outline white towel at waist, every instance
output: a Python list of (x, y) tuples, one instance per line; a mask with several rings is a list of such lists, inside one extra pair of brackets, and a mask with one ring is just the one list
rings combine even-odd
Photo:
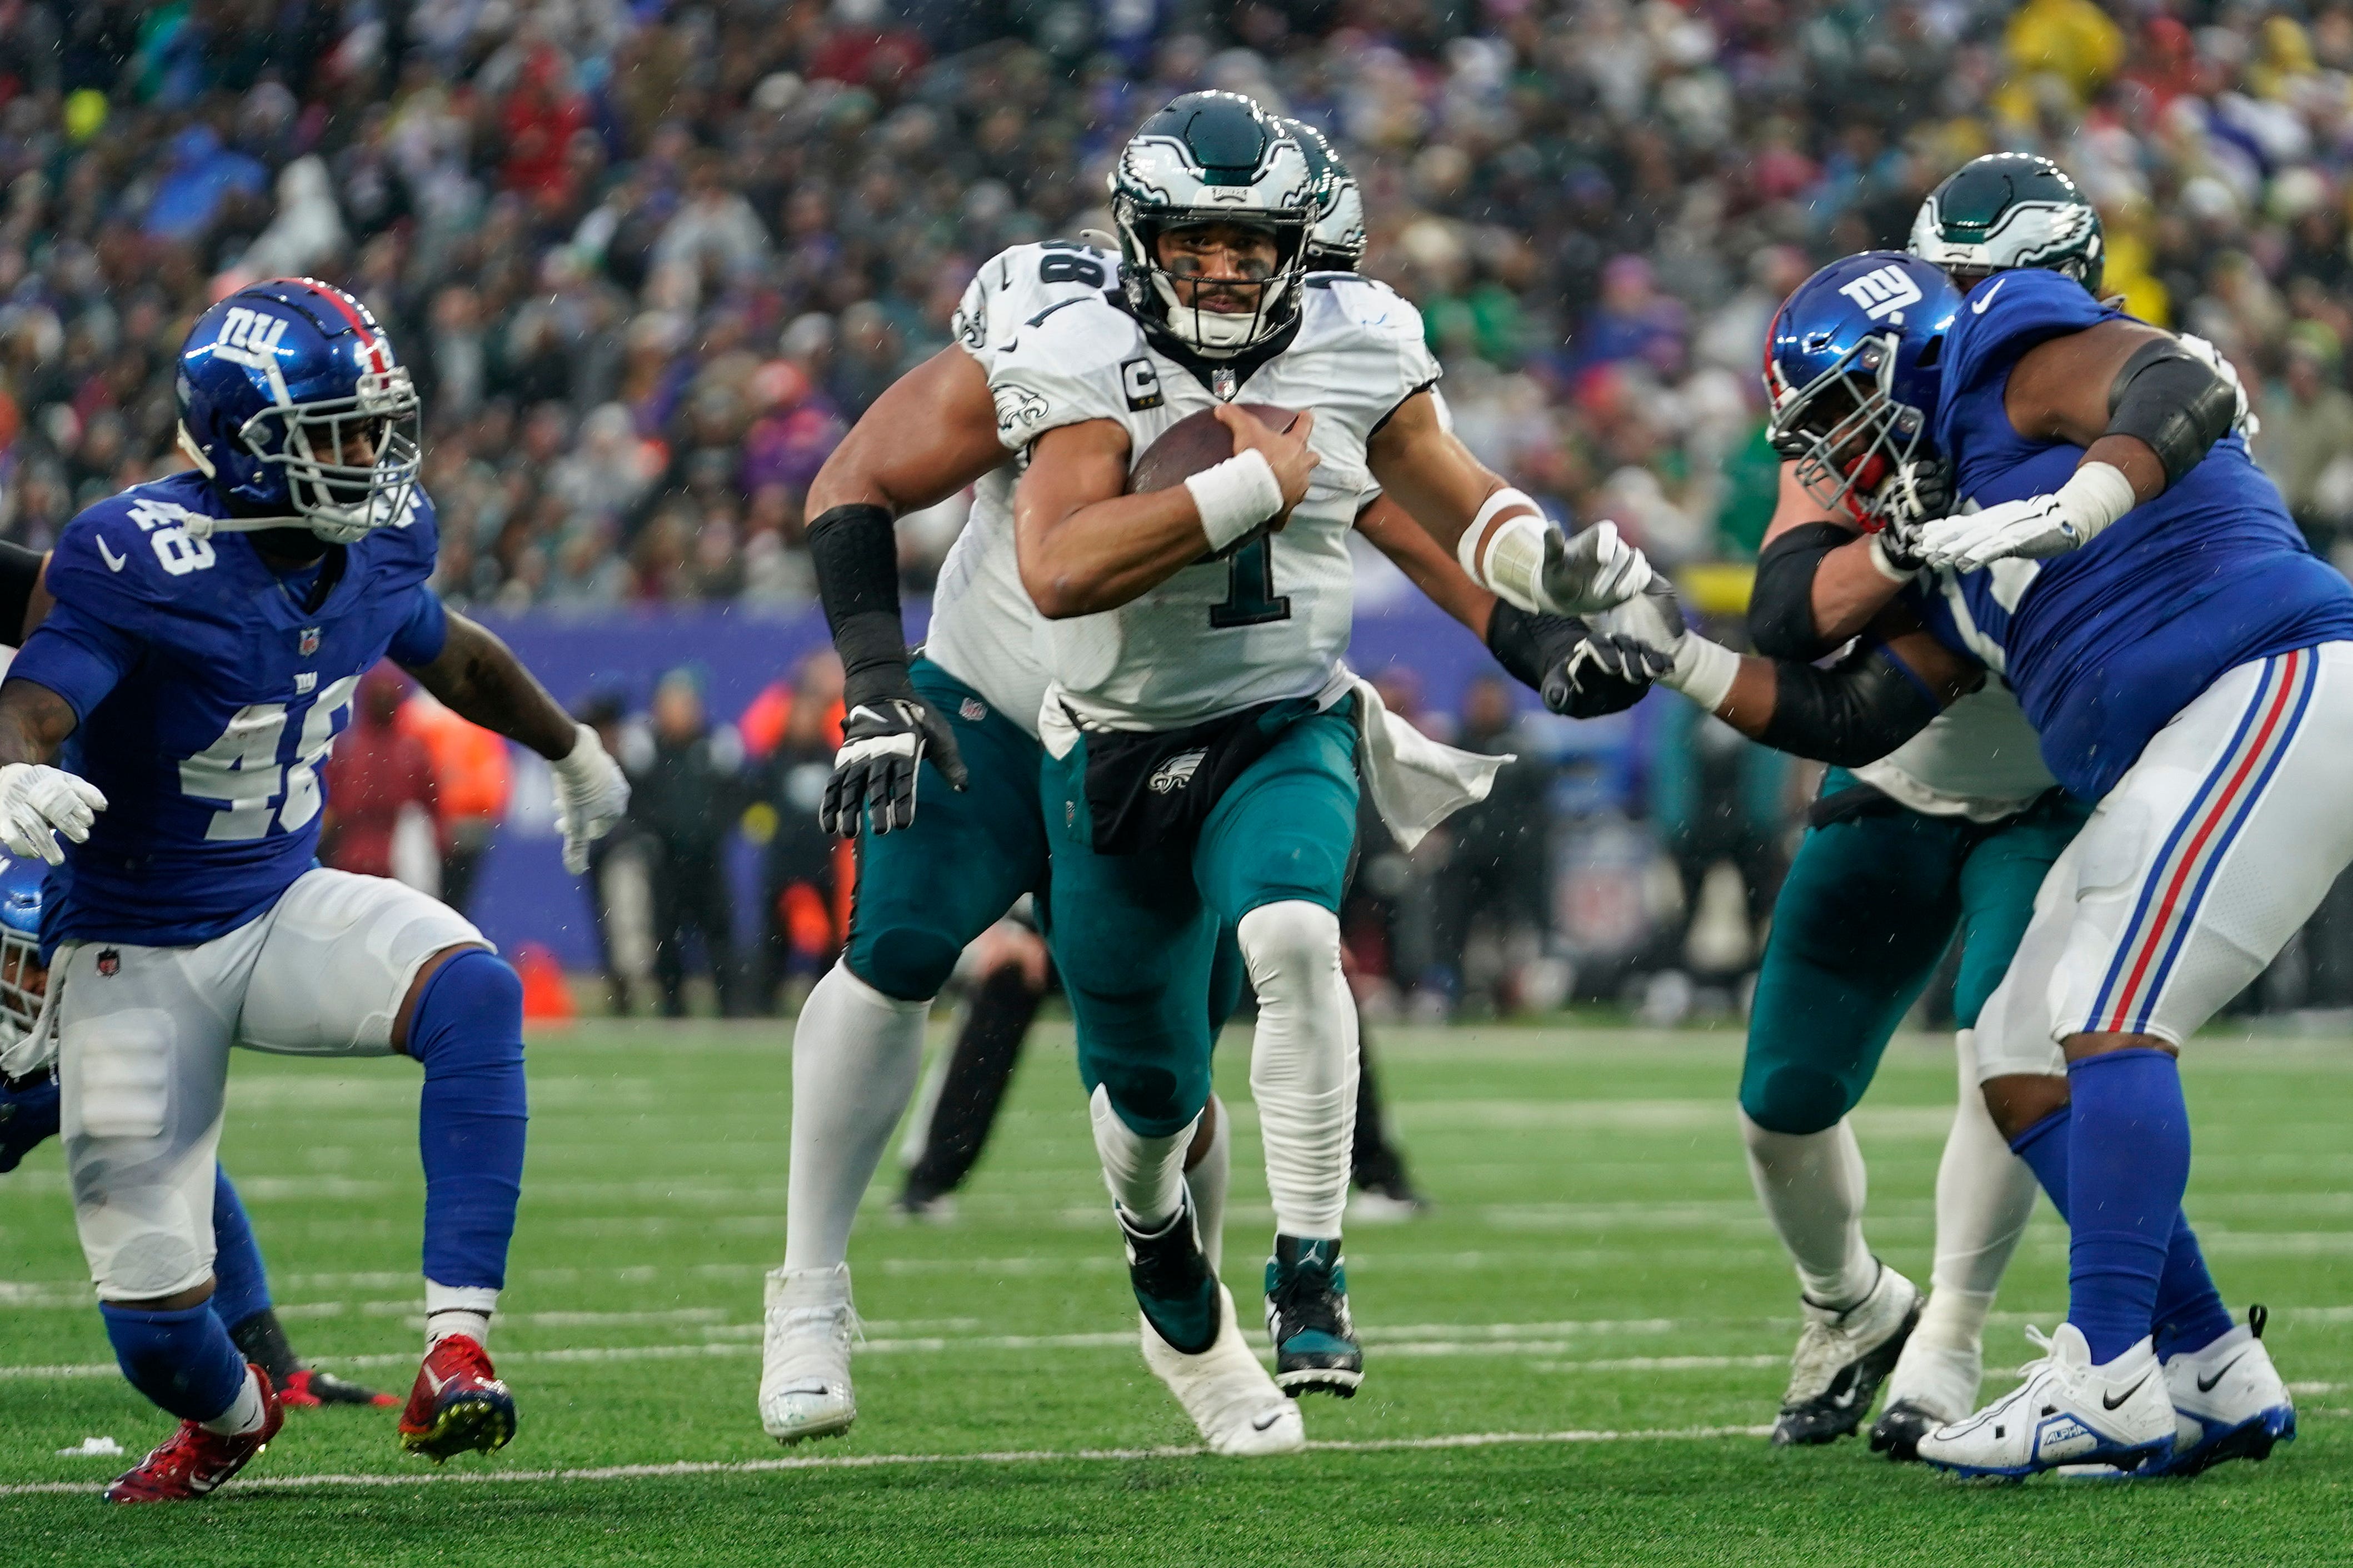
[(1374, 686), (1359, 677), (1354, 685), (1359, 700), (1358, 766), (1379, 814), (1403, 848), (1410, 851), (1440, 823), (1463, 806), (1487, 797), (1499, 769), (1516, 759), (1514, 754), (1490, 755), (1465, 752), (1434, 741), (1387, 710)]

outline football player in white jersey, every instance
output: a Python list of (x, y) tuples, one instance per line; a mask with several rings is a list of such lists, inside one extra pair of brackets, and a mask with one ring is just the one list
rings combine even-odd
[[(1039, 313), (1113, 286), (1119, 258), (1085, 245), (1061, 241), (1012, 247), (980, 268), (958, 309), (955, 342), (889, 388), (826, 464), (810, 490), (811, 538), (830, 622), (849, 673), (849, 719), (827, 816), (845, 834), (864, 834), (850, 941), (843, 960), (814, 990), (795, 1034), (794, 1120), (786, 1263), (770, 1275), (760, 1409), (765, 1429), (785, 1443), (846, 1430), (857, 1413), (848, 1359), (855, 1328), (846, 1254), (857, 1206), (916, 1082), (926, 1012), (961, 950), (1044, 878), (1045, 836), (1038, 801), (1036, 719), (1047, 679), (1031, 642), (1040, 622), (1018, 578), (1011, 533), (1011, 473), (997, 437), (987, 377), (997, 353)], [(1575, 622), (1524, 611), (1479, 587), (1391, 501), (1368, 507), (1359, 525), (1431, 596), (1487, 642), (1502, 663), (1565, 711), (1586, 716), (1626, 707), (1642, 689), (1565, 668), (1583, 632)], [(927, 646), (911, 659), (898, 616), (893, 518), (977, 482), (975, 508), (940, 576)], [(1254, 1430), (1271, 1390), (1248, 1355), (1184, 1359), (1178, 1394), (1220, 1451), (1251, 1451), (1298, 1438), (1295, 1420)], [(1221, 1120), (1212, 1109), (1189, 1152), (1185, 1173), (1214, 1258), (1228, 1153)], [(1361, 204), (1328, 203), (1332, 240), (1362, 246)], [(1203, 1005), (1216, 1018), (1230, 1009), (1240, 981), (1238, 961)], [(932, 769), (918, 809), (915, 785)]]
[[(1239, 1350), (1232, 1304), (1198, 1232), (1181, 1167), (1208, 1096), (1208, 1035), (1200, 1003), (1220, 927), (1235, 929), (1260, 1005), (1251, 1070), (1278, 1230), (1264, 1281), (1279, 1382), (1287, 1391), (1352, 1393), (1362, 1378), (1339, 1249), (1357, 1063), (1335, 915), (1357, 807), (1358, 756), (1385, 816), (1429, 824), (1485, 787), (1460, 753), (1406, 759), (1374, 698), (1345, 668), (1354, 585), (1345, 540), (1363, 494), (1378, 484), (1491, 590), (1525, 608), (1570, 616), (1638, 593), (1650, 568), (1604, 524), (1568, 541), (1445, 431), (1430, 390), (1440, 375), (1414, 307), (1381, 285), (1304, 268), (1315, 207), (1311, 170), (1296, 142), (1243, 97), (1198, 92), (1146, 120), (1113, 174), (1112, 211), (1123, 248), (1122, 295), (1076, 301), (1029, 321), (991, 371), (1001, 439), (1026, 465), (1014, 500), (1019, 579), (1047, 621), (1041, 800), (1051, 847), (1049, 933), (1079, 1025), (1081, 1065), (1155, 1368)], [(1207, 411), (1231, 432), (1231, 456), (1166, 489), (1127, 494), (1135, 464), (1174, 426)]]

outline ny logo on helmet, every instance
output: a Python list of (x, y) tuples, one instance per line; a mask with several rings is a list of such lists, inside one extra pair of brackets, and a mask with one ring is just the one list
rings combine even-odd
[(1839, 292), (1864, 310), (1869, 318), (1875, 321), (1895, 317), (1896, 324), (1901, 325), (1900, 310), (1923, 300), (1924, 294), (1916, 282), (1901, 268), (1892, 264), (1856, 278), (1840, 288)]
[(289, 326), (288, 319), (242, 308), (231, 308), (225, 316), (219, 338), (215, 344), (215, 354), (230, 362), (255, 366), (274, 363), (276, 347)]

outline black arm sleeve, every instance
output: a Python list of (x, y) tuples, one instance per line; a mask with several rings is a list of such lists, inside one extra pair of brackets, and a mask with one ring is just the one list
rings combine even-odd
[(1764, 657), (1812, 662), (1834, 651), (1839, 645), (1820, 637), (1811, 602), (1811, 587), (1825, 555), (1859, 536), (1854, 531), (1826, 521), (1793, 526), (1767, 544), (1758, 556), (1748, 614), (1751, 641)]
[(832, 507), (809, 524), (807, 537), (821, 601), (845, 673), (845, 700), (853, 709), (863, 700), (899, 694), (908, 684), (908, 658), (900, 610), (894, 519), (887, 509), (867, 503)]
[(1787, 660), (1777, 661), (1775, 711), (1759, 740), (1776, 750), (1842, 766), (1859, 766), (1879, 759), (1924, 729), (1942, 707), (1916, 678), (1900, 667), (1883, 647), (1866, 645), (1828, 669)]
[(10, 542), (0, 541), (0, 642), (12, 647), (21, 645), (26, 614), (41, 572), (44, 555)]
[(2117, 372), (2108, 395), (2111, 416), (2106, 434), (2132, 436), (2147, 445), (2163, 463), (2168, 487), (2179, 482), (2229, 433), (2237, 412), (2237, 398), (2227, 381), (2170, 338), (2151, 341), (2133, 354)]

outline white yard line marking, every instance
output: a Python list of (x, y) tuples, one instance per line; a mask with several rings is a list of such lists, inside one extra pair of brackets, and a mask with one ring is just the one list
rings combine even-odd
[[(1006, 1451), (961, 1454), (899, 1454), (787, 1458), (746, 1461), (695, 1461), (565, 1469), (496, 1471), (478, 1470), (398, 1474), (333, 1473), (301, 1476), (259, 1476), (233, 1482), (231, 1490), (289, 1490), (308, 1488), (375, 1488), (460, 1484), (534, 1484), (670, 1479), (679, 1477), (914, 1466), (1128, 1462), (1205, 1457), (1206, 1451), (1191, 1445), (1139, 1448)], [(1640, 1441), (1702, 1440), (1767, 1436), (1771, 1427), (1743, 1426), (1655, 1429), (1471, 1433), (1405, 1438), (1309, 1442), (1308, 1451), (1362, 1453), (1424, 1451), (1496, 1447), (1560, 1446)], [(0, 1496), (91, 1494), (100, 1484), (95, 1481), (43, 1481), (0, 1484)]]

